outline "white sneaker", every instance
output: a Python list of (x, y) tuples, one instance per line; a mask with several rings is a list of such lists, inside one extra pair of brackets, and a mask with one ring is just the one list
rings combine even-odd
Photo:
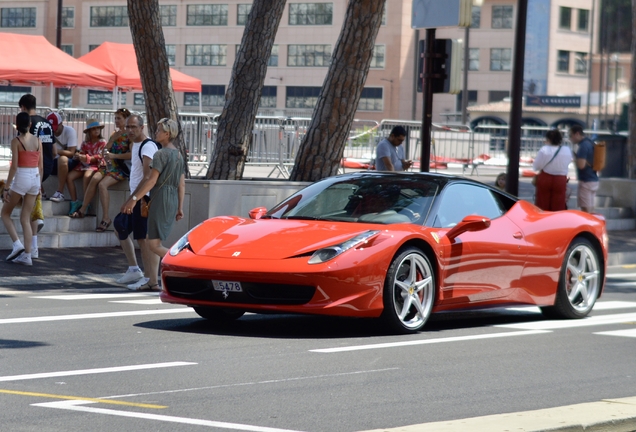
[(38, 248), (32, 248), (31, 257), (33, 259), (38, 259), (39, 257), (39, 252)]
[(6, 257), (5, 261), (11, 262), (12, 261), (18, 257), (19, 255), (23, 253), (25, 249), (23, 248), (25, 247), (21, 246), (17, 248), (13, 248), (12, 252)]
[(64, 196), (61, 192), (57, 191), (49, 198), (50, 201), (57, 202), (61, 202), (65, 201), (65, 197)]
[(144, 275), (141, 269), (130, 270), (130, 269), (126, 271), (126, 272), (121, 278), (117, 280), (117, 283), (122, 284), (127, 284), (135, 282), (143, 278)]
[(39, 233), (42, 229), (44, 226), (44, 220), (40, 219), (37, 219), (37, 233)]
[(149, 282), (149, 278), (142, 277), (142, 278), (135, 283), (133, 284), (127, 285), (127, 289), (135, 291), (138, 290), (148, 283)]
[(28, 266), (32, 266), (32, 260), (30, 256), (23, 252), (16, 258), (11, 262), (15, 263)]

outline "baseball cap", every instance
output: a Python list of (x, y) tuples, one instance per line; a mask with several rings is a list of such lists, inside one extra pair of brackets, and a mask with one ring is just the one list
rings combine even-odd
[(50, 123), (54, 132), (56, 131), (58, 126), (63, 122), (62, 116), (58, 113), (54, 112), (51, 112), (47, 117), (48, 122)]

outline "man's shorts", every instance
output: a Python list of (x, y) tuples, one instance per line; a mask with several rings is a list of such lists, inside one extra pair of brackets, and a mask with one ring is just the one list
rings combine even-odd
[[(147, 218), (141, 216), (140, 210), (141, 206), (141, 202), (139, 200), (134, 207), (131, 214), (119, 213), (115, 218), (113, 222), (113, 226), (120, 240), (126, 240), (132, 232), (134, 240), (145, 240), (147, 236)], [(145, 195), (142, 199), (146, 200), (150, 199)]]
[[(79, 160), (72, 159), (68, 159), (68, 172), (72, 171), (76, 166), (80, 163)], [(52, 170), (51, 175), (53, 175), (57, 176), (58, 174), (58, 166), (59, 158), (56, 158), (54, 161)]]
[(599, 181), (593, 181), (591, 182), (578, 182), (578, 186), (577, 197), (579, 207), (584, 207), (589, 209), (594, 208), (596, 193), (599, 187)]

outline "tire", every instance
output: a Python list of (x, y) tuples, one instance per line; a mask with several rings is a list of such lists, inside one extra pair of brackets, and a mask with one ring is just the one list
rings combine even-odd
[(431, 313), (435, 297), (435, 275), (429, 258), (419, 249), (411, 247), (399, 251), (390, 266), (385, 280), (383, 296), (384, 309), (382, 317), (390, 330), (400, 334), (414, 333), (423, 328)]
[(224, 323), (236, 320), (243, 316), (245, 312), (241, 310), (227, 309), (211, 307), (194, 307), (194, 311), (200, 316), (212, 322), (217, 323)]
[(568, 248), (562, 266), (554, 306), (542, 308), (542, 312), (548, 317), (562, 319), (577, 319), (586, 317), (592, 309), (600, 293), (602, 284), (602, 275), (598, 250), (593, 246), (589, 240), (582, 238), (576, 238)]

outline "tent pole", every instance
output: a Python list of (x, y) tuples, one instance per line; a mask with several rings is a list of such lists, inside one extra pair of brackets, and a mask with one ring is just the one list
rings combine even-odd
[(199, 105), (200, 113), (202, 113), (202, 94), (200, 90), (199, 95)]
[(55, 107), (54, 94), (55, 96), (55, 89), (52, 82), (50, 84), (50, 105), (51, 107)]
[(113, 98), (112, 96), (113, 102), (113, 111), (116, 111), (118, 108), (118, 88), (116, 85), (113, 89)]

